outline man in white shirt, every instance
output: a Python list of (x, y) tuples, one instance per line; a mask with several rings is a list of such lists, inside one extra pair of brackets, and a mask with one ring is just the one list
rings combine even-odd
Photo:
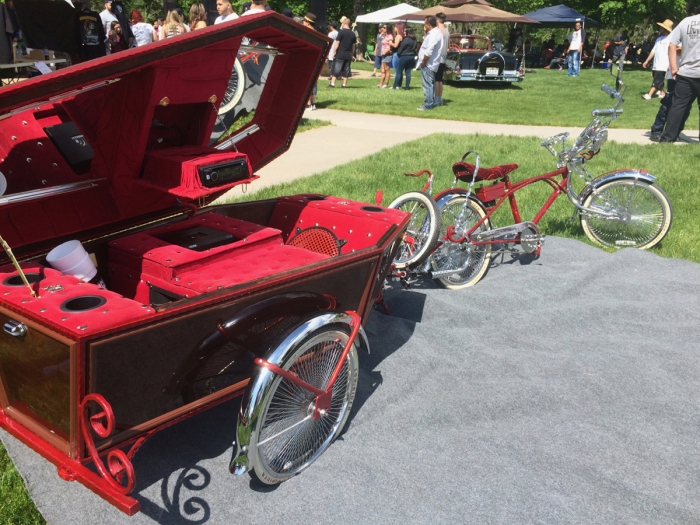
[(579, 74), (581, 55), (584, 39), (585, 41), (585, 35), (582, 29), (582, 25), (580, 21), (576, 21), (575, 25), (575, 29), (569, 40), (568, 57), (568, 71), (567, 76), (572, 76), (577, 77)]
[(111, 22), (115, 21), (118, 22), (117, 18), (112, 11), (112, 0), (104, 2), (104, 11), (100, 12), (100, 16), (102, 23), (105, 30), (105, 34), (108, 34), (111, 28)]
[(669, 18), (662, 23), (656, 23), (661, 27), (660, 36), (656, 40), (654, 47), (642, 65), (645, 69), (653, 58), (653, 63), (652, 67), (653, 73), (653, 79), (652, 86), (649, 92), (642, 97), (646, 100), (650, 100), (656, 91), (658, 98), (664, 97), (664, 81), (669, 67), (668, 54), (669, 39), (668, 37), (673, 28), (673, 23)]
[(328, 58), (328, 66), (332, 75), (333, 67), (333, 61), (335, 57), (336, 48), (335, 41), (338, 35), (338, 29), (337, 31), (338, 24), (334, 21), (330, 21), (327, 28), (329, 31), (327, 36), (334, 41), (329, 51)]
[(440, 63), (435, 78), (434, 90), (435, 96), (435, 106), (442, 106), (443, 104), (442, 96), (443, 92), (443, 77), (446, 66), (446, 58), (449, 47), (449, 39), (450, 35), (449, 31), (445, 25), (446, 16), (443, 12), (436, 15), (437, 27), (440, 31), (443, 39), (442, 44), (440, 58)]
[(219, 24), (230, 20), (234, 20), (238, 18), (237, 14), (233, 12), (233, 9), (230, 0), (217, 0), (216, 5), (216, 9), (220, 16), (216, 18), (214, 24)]
[(443, 41), (443, 36), (440, 30), (437, 26), (437, 21), (435, 16), (429, 16), (425, 18), (424, 27), (424, 39), (419, 52), (419, 64), (421, 68), (422, 78), (422, 86), (425, 99), (423, 105), (417, 110), (431, 110), (435, 106), (434, 91), (435, 76), (440, 63)]
[[(676, 83), (672, 103), (664, 131), (660, 138), (660, 142), (675, 142), (678, 138), (679, 134), (688, 115), (693, 102), (700, 97), (700, 7), (695, 9), (695, 14), (684, 19), (679, 23), (669, 36), (669, 47), (668, 54), (671, 74)], [(680, 61), (677, 60), (677, 51), (680, 46), (681, 49)]]
[(265, 13), (266, 9), (267, 0), (252, 0), (250, 8), (244, 12), (243, 12), (241, 16), (255, 15), (256, 14)]

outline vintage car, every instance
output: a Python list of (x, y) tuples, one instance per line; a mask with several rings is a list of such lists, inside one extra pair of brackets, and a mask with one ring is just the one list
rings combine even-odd
[[(253, 183), (257, 171), (289, 148), (328, 49), (329, 39), (278, 14), (271, 13), (247, 17), (68, 68), (0, 90), (0, 374), (0, 426), (57, 466), (60, 478), (80, 482), (129, 515), (139, 510), (139, 502), (129, 495), (136, 480), (131, 457), (156, 432), (223, 401), (242, 395), (238, 421), (222, 422), (237, 433), (230, 470), (237, 474), (249, 472), (262, 483), (277, 484), (305, 469), (333, 442), (350, 414), (358, 379), (358, 355), (369, 346), (362, 327), (374, 304), (410, 216), (404, 212), (330, 196), (307, 194), (220, 205), (209, 204), (234, 186)], [(244, 36), (259, 43), (271, 63), (253, 119), (212, 148), (210, 138)]]
[(493, 50), (491, 42), (488, 37), (477, 35), (451, 35), (449, 48), (446, 60), (445, 80), (452, 82), (486, 82), (509, 83), (522, 81), (524, 76), (523, 61), (523, 56)]

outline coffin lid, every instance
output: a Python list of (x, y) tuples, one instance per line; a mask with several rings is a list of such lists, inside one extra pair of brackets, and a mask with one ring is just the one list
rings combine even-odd
[[(235, 133), (236, 141), (228, 150), (246, 154), (253, 173), (288, 149), (325, 56), (329, 40), (324, 36), (274, 12), (246, 17), (81, 64), (0, 89), (0, 170), (7, 182), (7, 191), (0, 198), (0, 234), (15, 248), (68, 237), (80, 238), (87, 230), (104, 229), (168, 213), (183, 206), (182, 194), (143, 184), (143, 166), (151, 153), (164, 145), (189, 151), (208, 150), (211, 133), (217, 122), (217, 109), (227, 88), (243, 36), (265, 45), (275, 53), (253, 120)], [(45, 130), (72, 121), (94, 151), (92, 164), (82, 172), (70, 167)], [(189, 207), (207, 204), (233, 186), (209, 188), (183, 204)], [(159, 130), (172, 131), (167, 143), (158, 135)]]

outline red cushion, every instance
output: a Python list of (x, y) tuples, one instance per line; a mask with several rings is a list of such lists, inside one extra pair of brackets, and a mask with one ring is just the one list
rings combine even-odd
[[(495, 180), (504, 178), (511, 172), (518, 168), (518, 164), (507, 164), (488, 168), (480, 167), (475, 180)], [(453, 172), (458, 179), (465, 182), (471, 182), (475, 167), (473, 164), (461, 162), (458, 162), (453, 165)]]

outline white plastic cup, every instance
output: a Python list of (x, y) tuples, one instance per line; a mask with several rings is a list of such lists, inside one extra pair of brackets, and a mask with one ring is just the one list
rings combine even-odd
[(94, 278), (97, 273), (97, 269), (79, 240), (70, 240), (56, 247), (49, 252), (46, 258), (48, 263), (55, 269), (65, 274), (71, 275), (87, 282)]
[(7, 189), (7, 181), (4, 175), (1, 171), (0, 174), (0, 196), (4, 195)]

